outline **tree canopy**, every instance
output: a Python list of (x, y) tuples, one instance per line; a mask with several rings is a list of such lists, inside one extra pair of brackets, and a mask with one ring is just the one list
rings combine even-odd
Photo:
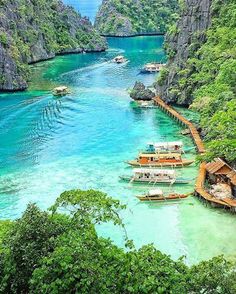
[(7, 293), (152, 293), (232, 293), (236, 292), (236, 266), (222, 257), (218, 257), (191, 267), (186, 266), (183, 259), (175, 261), (167, 255), (162, 253), (152, 245), (147, 245), (137, 250), (128, 239), (124, 238), (127, 245), (126, 250), (115, 245), (111, 240), (99, 237), (95, 225), (104, 222), (112, 222), (124, 229), (118, 212), (125, 208), (120, 202), (109, 197), (104, 193), (92, 190), (86, 191), (74, 190), (63, 193), (49, 211), (42, 211), (34, 204), (29, 204), (26, 210), (21, 218), (10, 223), (6, 222), (1, 224), (0, 278), (0, 293)]

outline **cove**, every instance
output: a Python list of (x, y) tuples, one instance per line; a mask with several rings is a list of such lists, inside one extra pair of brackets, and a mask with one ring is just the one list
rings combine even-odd
[[(164, 62), (165, 56), (162, 49), (163, 37), (118, 38), (108, 38), (110, 48), (107, 52), (90, 54), (60, 56), (52, 60), (34, 65), (32, 69), (32, 82), (27, 92), (0, 95), (0, 219), (14, 219), (20, 216), (29, 202), (36, 202), (42, 209), (47, 209), (61, 192), (70, 189), (100, 189), (127, 205), (127, 210), (121, 213), (129, 238), (134, 240), (137, 247), (153, 242), (157, 248), (175, 258), (185, 255), (189, 264), (223, 253), (230, 257), (235, 253), (236, 235), (235, 237), (236, 221), (235, 216), (205, 206), (199, 200), (192, 197), (184, 201), (169, 204), (141, 203), (134, 196), (147, 191), (148, 187), (128, 184), (119, 181), (119, 175), (131, 173), (131, 169), (126, 166), (124, 161), (135, 157), (138, 151), (144, 147), (146, 142), (151, 140), (183, 140), (187, 146), (193, 146), (191, 139), (180, 134), (182, 128), (174, 121), (158, 109), (140, 109), (131, 104), (127, 91), (137, 79), (150, 86), (156, 77), (149, 75), (139, 75), (139, 70), (143, 64), (155, 60)], [(193, 190), (194, 182), (198, 169), (197, 165), (177, 170), (178, 174), (193, 179), (191, 185), (175, 186), (177, 192), (188, 192)], [(116, 244), (123, 246), (123, 233), (120, 229), (107, 225), (98, 228), (101, 235), (112, 238)], [(63, 84), (68, 85), (73, 93), (65, 97), (56, 98), (51, 95), (51, 88)], [(131, 61), (125, 65), (118, 65), (108, 62), (117, 54), (123, 54)], [(185, 114), (194, 119), (195, 115), (185, 109)], [(195, 157), (191, 153), (188, 157)]]

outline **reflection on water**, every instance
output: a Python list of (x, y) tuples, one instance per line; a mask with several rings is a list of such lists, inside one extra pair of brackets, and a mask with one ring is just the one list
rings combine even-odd
[[(0, 95), (0, 212), (1, 218), (18, 218), (29, 202), (35, 202), (44, 209), (48, 208), (60, 193), (68, 189), (79, 188), (85, 189), (92, 188), (104, 191), (127, 204), (128, 209), (121, 214), (126, 225), (129, 237), (133, 239), (137, 246), (153, 242), (160, 249), (176, 258), (182, 255), (186, 255), (190, 263), (222, 253), (226, 245), (228, 254), (234, 254), (236, 235), (232, 233), (236, 228), (236, 221), (233, 216), (204, 207), (198, 200), (192, 197), (182, 202), (176, 202), (166, 205), (151, 203), (139, 203), (135, 196), (146, 191), (148, 187), (119, 182), (119, 175), (129, 174), (133, 171), (123, 161), (137, 157), (137, 151), (144, 148), (146, 142), (157, 140), (183, 140), (187, 146), (193, 146), (190, 138), (180, 135), (182, 128), (158, 109), (139, 109), (132, 106), (127, 91), (137, 79), (150, 86), (156, 78), (152, 75), (140, 75), (139, 70), (146, 62), (164, 60), (164, 54), (161, 49), (163, 37), (141, 37), (128, 39), (109, 39), (111, 49), (103, 53), (61, 56), (47, 62), (40, 63), (33, 67), (33, 79), (28, 92)], [(123, 245), (122, 232), (108, 225), (99, 227), (99, 232), (104, 236), (110, 236), (118, 245)], [(71, 88), (71, 94), (64, 97), (53, 97), (51, 90), (62, 83)], [(176, 171), (179, 176), (194, 178), (198, 172), (195, 165)], [(131, 62), (124, 65), (117, 65), (110, 62), (113, 57), (122, 52)], [(193, 190), (194, 181), (188, 185), (179, 185), (175, 188), (177, 192), (188, 192)], [(206, 238), (207, 232), (211, 237), (211, 246)], [(162, 187), (165, 191), (170, 190), (168, 186)], [(189, 159), (196, 154), (188, 154)]]

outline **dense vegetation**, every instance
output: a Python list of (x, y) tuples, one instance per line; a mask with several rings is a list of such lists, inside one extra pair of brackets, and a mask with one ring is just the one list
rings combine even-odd
[[(87, 191), (75, 190), (74, 191), (64, 192), (57, 200), (54, 206), (47, 212), (41, 211), (36, 205), (30, 204), (20, 219), (12, 222), (2, 222), (0, 227), (1, 231), (0, 256), (0, 293), (7, 293), (135, 293), (171, 293), (175, 294), (200, 293), (223, 293), (234, 294), (236, 290), (236, 265), (219, 257), (188, 268), (182, 260), (174, 261), (168, 256), (160, 252), (151, 245), (144, 246), (137, 251), (131, 241), (126, 238), (125, 229), (119, 216), (119, 211), (124, 208), (119, 201), (110, 198), (104, 193), (92, 190)], [(95, 225), (110, 221), (124, 229), (126, 250), (119, 248), (109, 240), (98, 236), (96, 232)], [(59, 213), (62, 209), (71, 212), (66, 214)]]
[(27, 86), (26, 81), (29, 76), (29, 72), (27, 64), (51, 58), (56, 54), (87, 51), (98, 51), (106, 49), (105, 41), (99, 35), (88, 20), (82, 17), (71, 7), (67, 7), (59, 0), (0, 0), (0, 90), (8, 90), (25, 89)]
[(130, 35), (142, 33), (150, 33), (154, 32), (165, 33), (168, 27), (176, 21), (178, 14), (178, 0), (108, 0), (104, 0), (97, 15), (95, 25), (98, 30), (103, 34), (108, 35)]
[[(206, 40), (203, 45), (199, 47), (198, 39), (196, 36), (196, 42), (192, 42), (189, 46), (189, 56), (184, 69), (176, 71), (176, 79), (178, 82), (174, 89), (177, 96), (181, 97), (181, 92), (187, 89), (189, 97), (193, 97), (193, 102), (192, 107), (200, 112), (201, 116), (201, 126), (203, 130), (203, 134), (208, 146), (208, 152), (205, 158), (209, 160), (217, 156), (221, 156), (231, 162), (236, 161), (236, 69), (236, 2), (233, 0), (213, 0), (211, 9), (212, 19), (212, 23), (209, 29), (206, 33)], [(160, 86), (168, 76), (168, 68), (163, 71), (159, 80)], [(170, 55), (175, 53), (169, 50)]]

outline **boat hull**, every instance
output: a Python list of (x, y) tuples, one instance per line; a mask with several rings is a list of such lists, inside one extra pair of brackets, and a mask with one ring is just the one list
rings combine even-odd
[(154, 74), (160, 72), (160, 70), (152, 71), (146, 70), (144, 69), (139, 71), (141, 72), (139, 73), (144, 74)]
[(141, 164), (138, 160), (130, 160), (132, 161), (127, 161), (128, 164), (134, 167), (173, 167), (171, 168), (187, 166), (191, 165), (194, 161), (195, 160), (183, 160), (180, 162), (154, 162)]
[(173, 180), (161, 179), (157, 180), (143, 179), (133, 179), (133, 177), (125, 176), (120, 176), (120, 178), (123, 182), (124, 181), (136, 184), (145, 184), (156, 185), (161, 184), (161, 185), (165, 184), (169, 185), (174, 184), (189, 184), (190, 182), (190, 180), (189, 179), (177, 178), (174, 182)]
[(166, 196), (151, 196), (151, 197), (147, 195), (141, 196), (135, 196), (141, 201), (154, 201), (158, 202), (169, 201), (178, 200), (187, 198), (190, 194), (171, 194), (165, 197)]

